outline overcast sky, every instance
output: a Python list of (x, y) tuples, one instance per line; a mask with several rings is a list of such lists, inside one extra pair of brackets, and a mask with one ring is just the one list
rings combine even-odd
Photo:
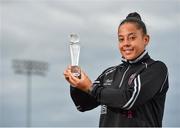
[(78, 33), (80, 36), (81, 49), (80, 60), (80, 65), (88, 74), (93, 81), (107, 67), (121, 63), (121, 55), (119, 54), (117, 36), (117, 28), (120, 22), (131, 12), (135, 11), (139, 13), (146, 24), (148, 32), (151, 38), (150, 43), (147, 49), (151, 57), (157, 60), (161, 60), (168, 66), (170, 87), (167, 96), (163, 124), (165, 126), (180, 126), (180, 103), (177, 101), (180, 96), (180, 81), (179, 77), (180, 53), (179, 47), (180, 39), (180, 0), (153, 0), (149, 1), (143, 0), (0, 0), (0, 50), (0, 126), (25, 126), (26, 122), (26, 101), (27, 77), (22, 75), (15, 74), (12, 67), (12, 60), (16, 59), (23, 60), (33, 60), (47, 62), (49, 63), (49, 68), (46, 76), (44, 77), (33, 75), (32, 80), (32, 114), (32, 126), (58, 126), (62, 127), (67, 126), (98, 126), (99, 120), (100, 108), (95, 109), (88, 112), (81, 113), (77, 111), (69, 95), (69, 84), (64, 80), (63, 73), (64, 69), (70, 64), (69, 43), (69, 35), (72, 33)]

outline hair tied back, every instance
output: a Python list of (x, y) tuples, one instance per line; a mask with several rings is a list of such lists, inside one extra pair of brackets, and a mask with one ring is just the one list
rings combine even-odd
[(125, 18), (128, 19), (134, 19), (142, 21), (141, 20), (141, 16), (136, 12), (135, 12), (128, 14), (129, 15)]

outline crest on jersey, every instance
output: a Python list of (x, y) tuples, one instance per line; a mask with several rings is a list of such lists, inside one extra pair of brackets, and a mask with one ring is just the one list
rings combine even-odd
[(136, 73), (133, 73), (130, 77), (128, 81), (128, 85), (131, 85), (136, 76)]

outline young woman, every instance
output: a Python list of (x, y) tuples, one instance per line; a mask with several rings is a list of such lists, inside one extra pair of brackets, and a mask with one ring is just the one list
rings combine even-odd
[(81, 79), (74, 77), (71, 72), (71, 65), (64, 71), (64, 75), (66, 79), (73, 87), (70, 88), (71, 96), (78, 110), (83, 112), (84, 111), (91, 110), (101, 104), (101, 113), (99, 127), (118, 127), (127, 126), (125, 127), (133, 126), (137, 127), (139, 126), (148, 127), (146, 126), (154, 127), (152, 126), (161, 127), (162, 123), (165, 102), (166, 94), (168, 87), (168, 73), (166, 65), (162, 62), (151, 59), (146, 50), (146, 46), (148, 45), (150, 37), (147, 34), (146, 27), (139, 14), (135, 12), (129, 14), (120, 24), (118, 29), (119, 49), (121, 53), (122, 57), (122, 63), (119, 65), (111, 67), (107, 69), (92, 83), (86, 74), (82, 71), (81, 75)]

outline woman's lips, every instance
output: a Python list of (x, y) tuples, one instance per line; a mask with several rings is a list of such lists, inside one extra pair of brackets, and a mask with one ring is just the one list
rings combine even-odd
[(123, 52), (126, 54), (131, 54), (133, 50), (133, 48), (126, 48), (122, 50), (124, 51)]

